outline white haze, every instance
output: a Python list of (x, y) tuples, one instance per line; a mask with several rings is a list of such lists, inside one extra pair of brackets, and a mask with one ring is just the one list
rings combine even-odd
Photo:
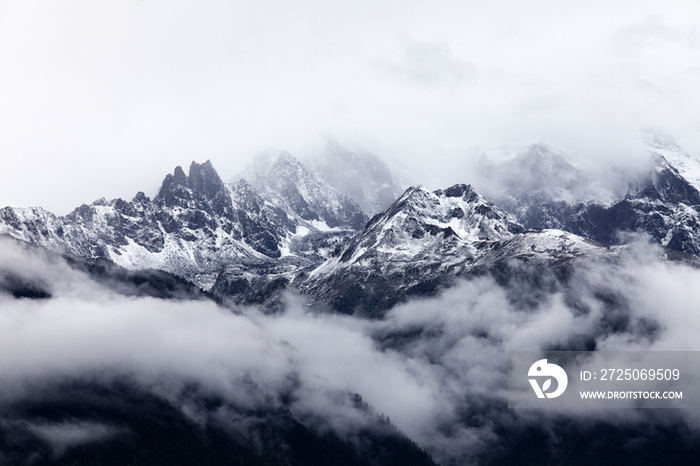
[(327, 137), (407, 165), (417, 182), (438, 189), (459, 182), (472, 183), (476, 174), (469, 170), (471, 155), (497, 145), (515, 146), (543, 141), (595, 163), (635, 163), (639, 128), (662, 128), (693, 154), (700, 154), (700, 94), (697, 83), (700, 79), (700, 2), (681, 0), (559, 2), (552, 0), (490, 2), (478, 1), (278, 1), (205, 2), (190, 0), (145, 0), (65, 1), (1, 0), (0, 7), (0, 148), (5, 178), (0, 186), (0, 206), (43, 206), (60, 215), (100, 197), (130, 199), (138, 190), (154, 196), (162, 177), (176, 166), (211, 159), (225, 180), (242, 170), (255, 152), (274, 146), (301, 158), (323, 150)]
[(30, 423), (26, 426), (28, 430), (47, 442), (52, 448), (54, 456), (58, 457), (62, 455), (68, 450), (76, 446), (89, 443), (106, 441), (117, 435), (124, 433), (123, 429), (116, 428), (108, 425), (91, 422), (71, 422), (66, 421), (58, 423)]
[[(700, 270), (660, 261), (658, 248), (640, 242), (624, 256), (621, 265), (591, 264), (578, 268), (573, 282), (580, 299), (590, 307), (587, 315), (572, 311), (557, 293), (532, 312), (513, 308), (504, 289), (487, 277), (461, 283), (436, 298), (415, 300), (394, 308), (380, 321), (311, 312), (299, 297), (289, 296), (285, 313), (269, 317), (249, 308), (233, 312), (206, 301), (177, 301), (128, 297), (111, 292), (57, 258), (3, 239), (0, 245), (0, 270), (18, 273), (49, 288), (53, 296), (45, 300), (16, 299), (0, 294), (0, 402), (7, 403), (32, 396), (32, 390), (53, 380), (82, 379), (107, 383), (125, 375), (146, 389), (172, 401), (193, 419), (206, 423), (206, 415), (184, 395), (186, 385), (196, 383), (204, 394), (214, 394), (241, 408), (253, 408), (280, 398), (282, 393), (294, 393), (291, 411), (300, 419), (324, 423), (346, 436), (372, 421), (353, 407), (343, 394), (358, 393), (378, 412), (387, 415), (403, 432), (445, 464), (466, 462), (499, 442), (493, 428), (500, 423), (545, 421), (552, 416), (569, 416), (623, 423), (652, 422), (646, 412), (537, 413), (521, 414), (506, 410), (506, 350), (537, 350), (592, 335), (601, 350), (699, 350), (700, 316), (698, 312)], [(605, 311), (592, 293), (600, 287), (620, 292), (633, 309), (632, 320), (643, 318), (660, 322), (661, 333), (653, 338), (632, 331), (619, 334), (599, 332)], [(118, 434), (120, 426), (35, 426), (35, 433), (51, 442), (59, 453), (76, 442), (95, 441)], [(468, 427), (459, 418), (464, 409), (476, 409), (492, 421), (477, 427)], [(420, 338), (408, 339), (393, 347), (382, 342), (420, 330)], [(691, 426), (700, 427), (700, 420), (691, 412), (681, 413)]]

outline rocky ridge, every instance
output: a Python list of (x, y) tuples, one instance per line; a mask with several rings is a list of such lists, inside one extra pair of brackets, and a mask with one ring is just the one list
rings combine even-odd
[[(330, 188), (308, 177), (294, 180), (286, 169), (297, 174), (300, 164), (287, 155), (272, 162), (266, 181), (296, 193), (295, 203), (282, 203), (279, 197), (266, 198), (250, 183), (244, 179), (227, 185), (223, 182), (210, 162), (192, 163), (187, 175), (180, 166), (165, 177), (157, 196), (152, 200), (140, 192), (130, 201), (100, 199), (89, 205), (82, 205), (64, 217), (57, 216), (41, 208), (6, 208), (0, 209), (0, 233), (71, 256), (86, 258), (106, 258), (127, 269), (158, 269), (186, 278), (206, 290), (214, 288), (222, 275), (243, 274), (245, 279), (273, 274), (283, 274), (317, 262), (342, 240), (355, 232), (349, 227), (366, 219), (357, 205)], [(331, 198), (330, 208), (319, 200), (319, 192)]]
[(570, 263), (580, 257), (613, 253), (614, 249), (560, 230), (528, 230), (513, 220), (511, 216), (482, 197), (471, 186), (462, 184), (431, 192), (421, 187), (409, 188), (387, 211), (374, 217), (360, 234), (335, 251), (333, 256), (303, 278), (299, 285), (306, 293), (318, 297), (338, 311), (346, 313), (362, 312), (375, 317), (407, 297), (430, 295), (449, 285), (454, 278), (476, 276), (490, 273), (504, 277), (518, 264), (539, 262), (548, 267)]
[[(421, 187), (408, 188), (391, 206), (369, 220), (357, 203), (326, 183), (287, 152), (260, 156), (235, 182), (224, 183), (210, 162), (192, 163), (187, 174), (180, 166), (166, 176), (157, 196), (152, 200), (140, 192), (131, 201), (99, 199), (60, 218), (40, 208), (0, 208), (0, 233), (67, 255), (87, 259), (104, 258), (131, 270), (158, 269), (189, 280), (208, 292), (244, 304), (259, 304), (275, 308), (283, 291), (292, 288), (343, 313), (359, 313), (376, 317), (407, 297), (430, 295), (451, 284), (455, 278), (490, 274), (503, 282), (524, 277), (537, 281), (543, 269), (565, 278), (569, 267), (576, 261), (617, 255), (619, 248), (607, 246), (622, 243), (620, 232), (643, 231), (666, 247), (688, 254), (700, 254), (698, 237), (700, 164), (670, 141), (656, 142), (653, 170), (630, 185), (623, 199), (610, 204), (582, 201), (571, 193), (585, 193), (585, 180), (568, 157), (543, 145), (534, 146), (510, 165), (512, 193), (498, 206), (489, 202), (467, 184), (431, 192)], [(518, 169), (535, 174), (519, 183)]]

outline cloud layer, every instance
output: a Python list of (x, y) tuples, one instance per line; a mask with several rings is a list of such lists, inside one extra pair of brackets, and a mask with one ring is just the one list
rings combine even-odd
[(175, 166), (210, 159), (225, 178), (239, 172), (255, 152), (274, 146), (302, 157), (322, 150), (327, 137), (401, 161), (421, 176), (417, 181), (434, 188), (471, 181), (470, 154), (495, 145), (516, 145), (544, 141), (587, 159), (606, 161), (635, 157), (638, 128), (660, 126), (691, 152), (700, 153), (697, 87), (700, 7), (692, 1), (594, 2), (565, 6), (553, 1), (504, 2), (340, 2), (296, 1), (280, 7), (277, 2), (209, 3), (159, 0), (91, 3), (76, 0), (48, 6), (40, 2), (2, 1), (0, 25), (0, 150), (4, 154), (5, 170), (15, 174), (0, 187), (0, 205), (41, 205), (61, 214), (101, 196), (130, 198), (140, 189), (152, 196), (163, 176)]
[[(0, 400), (4, 405), (28, 398), (52, 381), (83, 380), (106, 383), (124, 378), (178, 406), (191, 418), (206, 424), (207, 416), (187, 388), (196, 385), (201, 396), (216, 396), (244, 410), (283, 402), (298, 418), (348, 436), (373, 422), (367, 413), (357, 410), (345, 393), (358, 393), (379, 413), (383, 413), (407, 435), (445, 464), (475, 460), (505, 441), (498, 432), (566, 419), (627, 425), (660, 425), (671, 420), (700, 429), (700, 419), (692, 412), (655, 413), (629, 410), (609, 412), (514, 412), (506, 409), (506, 350), (583, 349), (592, 345), (601, 350), (699, 350), (696, 337), (700, 329), (700, 317), (697, 313), (699, 270), (659, 260), (659, 249), (640, 242), (616, 263), (585, 263), (577, 266), (571, 280), (544, 298), (536, 309), (524, 310), (512, 302), (512, 293), (486, 277), (459, 284), (436, 298), (417, 300), (395, 307), (383, 320), (373, 321), (312, 311), (301, 299), (290, 294), (285, 313), (270, 317), (252, 309), (227, 310), (207, 301), (182, 301), (123, 296), (101, 286), (83, 273), (71, 269), (61, 259), (2, 240), (0, 268), (4, 274), (22, 269), (26, 280), (33, 280), (51, 291), (52, 298), (33, 300), (0, 295), (0, 371), (3, 388)], [(98, 441), (117, 434), (119, 426), (87, 426), (76, 420), (70, 425), (37, 425), (32, 431), (61, 451), (85, 441)]]

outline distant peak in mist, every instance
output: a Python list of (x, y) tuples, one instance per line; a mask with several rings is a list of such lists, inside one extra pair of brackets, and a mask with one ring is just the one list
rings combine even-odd
[(642, 131), (642, 138), (644, 143), (651, 147), (664, 146), (666, 147), (671, 146), (678, 148), (679, 147), (672, 135), (660, 129), (648, 128), (643, 130)]
[(314, 157), (308, 159), (307, 163), (325, 182), (350, 198), (361, 206), (365, 212), (371, 216), (384, 210), (400, 195), (405, 187), (391, 170), (386, 162), (376, 155), (370, 152), (348, 148), (332, 140), (326, 145), (325, 149)]

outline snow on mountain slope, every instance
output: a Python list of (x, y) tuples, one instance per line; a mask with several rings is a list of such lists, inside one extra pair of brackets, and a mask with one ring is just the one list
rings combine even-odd
[[(187, 175), (179, 166), (164, 179), (160, 192), (153, 201), (140, 193), (131, 201), (101, 199), (90, 205), (83, 205), (65, 217), (57, 217), (40, 209), (3, 209), (2, 231), (14, 237), (78, 257), (105, 257), (128, 269), (152, 268), (170, 272), (192, 281), (203, 288), (247, 304), (267, 304), (292, 284), (315, 297), (345, 308), (358, 305), (354, 297), (358, 286), (371, 291), (359, 304), (384, 309), (408, 294), (429, 292), (453, 277), (463, 275), (511, 256), (530, 257), (541, 245), (543, 258), (549, 251), (561, 259), (566, 251), (572, 258), (578, 253), (566, 244), (577, 244), (584, 253), (585, 241), (560, 236), (531, 244), (517, 237), (525, 229), (467, 185), (456, 185), (445, 190), (430, 192), (420, 187), (408, 189), (388, 210), (374, 217), (360, 234), (350, 238), (353, 231), (346, 228), (330, 228), (322, 215), (309, 220), (294, 199), (295, 193), (304, 193), (318, 205), (324, 188), (308, 180), (299, 166), (283, 156), (280, 161), (285, 173), (296, 172), (302, 188), (290, 191), (290, 183), (275, 183), (270, 169), (266, 178), (266, 198), (246, 179), (227, 185), (223, 184), (211, 164), (192, 164)], [(292, 203), (272, 190), (272, 186), (291, 194)], [(340, 205), (333, 196), (325, 213)], [(312, 269), (330, 255), (325, 263)], [(306, 201), (306, 209), (315, 204)]]
[(679, 175), (692, 185), (695, 189), (700, 191), (700, 161), (684, 150), (670, 137), (659, 133), (652, 133), (646, 139), (646, 143), (650, 151), (654, 155), (659, 155), (665, 160), (667, 164), (675, 169)]
[(105, 257), (124, 267), (131, 269), (152, 268), (167, 271), (186, 278), (206, 289), (212, 286), (221, 264), (231, 261), (264, 261), (274, 255), (274, 251), (241, 226), (239, 218), (247, 215), (233, 207), (230, 195), (209, 161), (203, 164), (192, 163), (187, 176), (180, 166), (165, 178), (159, 193), (153, 201), (139, 192), (131, 202), (118, 199), (107, 201), (103, 198), (88, 205), (83, 205), (64, 217), (57, 217), (40, 209), (18, 209), (7, 207), (2, 212), (1, 233), (63, 253), (79, 257)]
[(511, 261), (532, 262), (540, 261), (550, 266), (566, 264), (578, 258), (598, 253), (608, 254), (608, 248), (572, 234), (558, 230), (527, 231), (520, 225), (512, 221), (507, 214), (486, 200), (468, 185), (456, 185), (448, 189), (431, 192), (419, 187), (410, 188), (385, 212), (374, 217), (367, 225), (364, 231), (336, 251), (331, 258), (307, 274), (301, 274), (295, 283), (305, 292), (326, 302), (339, 311), (348, 313), (359, 312), (378, 317), (387, 309), (408, 296), (430, 294), (445, 286), (456, 277), (487, 273), (494, 268), (506, 269), (512, 267)]
[(354, 227), (364, 226), (366, 217), (352, 201), (315, 178), (291, 156), (283, 154), (270, 163), (256, 180), (263, 192), (244, 179), (225, 185), (209, 160), (202, 164), (192, 163), (187, 174), (180, 166), (165, 177), (157, 196), (152, 200), (139, 192), (132, 201), (100, 199), (89, 205), (82, 205), (66, 216), (58, 217), (40, 208), (5, 208), (0, 210), (0, 233), (68, 255), (86, 258), (106, 258), (127, 269), (158, 269), (186, 278), (204, 289), (232, 293), (245, 291), (257, 303), (270, 293), (270, 282), (286, 285), (296, 270), (320, 263), (342, 242), (355, 234)]
[(7, 235), (26, 242), (39, 245), (51, 250), (59, 251), (63, 252), (65, 247), (63, 223), (62, 219), (40, 207), (22, 208), (5, 207), (0, 210), (0, 235)]
[[(187, 174), (180, 166), (164, 178), (159, 194), (152, 200), (140, 192), (131, 201), (99, 199), (60, 218), (40, 208), (0, 208), (0, 233), (68, 255), (86, 258), (107, 258), (128, 269), (158, 269), (180, 276), (203, 288), (243, 303), (267, 304), (291, 286), (345, 313), (360, 310), (376, 316), (407, 296), (432, 294), (455, 278), (486, 273), (508, 276), (515, 263), (541, 262), (543, 271), (595, 254), (609, 254), (611, 250), (586, 238), (608, 244), (622, 243), (618, 231), (642, 231), (669, 248), (700, 255), (700, 193), (681, 173), (689, 177), (699, 165), (673, 144), (655, 145), (655, 164), (647, 176), (633, 182), (624, 198), (613, 205), (568, 203), (561, 194), (582, 180), (574, 166), (561, 154), (542, 145), (531, 148), (515, 165), (531, 170), (531, 180), (518, 184), (513, 171), (513, 184), (523, 197), (515, 198), (530, 216), (524, 228), (503, 210), (486, 200), (470, 186), (458, 185), (432, 193), (420, 187), (410, 188), (385, 211), (364, 223), (365, 216), (357, 204), (313, 175), (288, 153), (258, 158), (239, 181), (225, 185), (208, 160), (205, 164), (192, 163)], [(568, 231), (524, 231), (539, 217), (548, 226), (553, 223)], [(551, 177), (562, 177), (560, 184), (534, 192)]]
[(343, 253), (332, 259), (311, 274), (320, 273), (334, 263), (343, 266), (362, 262), (368, 258), (365, 254), (380, 254), (393, 261), (404, 261), (409, 262), (429, 254), (447, 255), (447, 249), (459, 249), (461, 256), (474, 254), (478, 243), (503, 240), (512, 237), (513, 233), (521, 231), (522, 227), (508, 220), (508, 216), (489, 203), (468, 185), (456, 185), (446, 190), (431, 192), (421, 187), (411, 187), (385, 212), (374, 217), (361, 234), (351, 240), (344, 249)]
[(165, 178), (158, 195), (152, 200), (139, 192), (130, 202), (119, 199), (108, 201), (101, 199), (89, 205), (83, 205), (64, 217), (58, 217), (39, 208), (26, 209), (6, 207), (0, 211), (0, 233), (62, 253), (79, 257), (105, 257), (128, 269), (152, 268), (167, 271), (188, 279), (206, 289), (210, 288), (225, 265), (231, 262), (262, 263), (280, 255), (278, 243), (294, 227), (287, 219), (285, 213), (267, 205), (254, 191), (241, 187), (233, 193), (225, 186), (209, 161), (203, 164), (192, 163), (187, 176), (180, 166)]

